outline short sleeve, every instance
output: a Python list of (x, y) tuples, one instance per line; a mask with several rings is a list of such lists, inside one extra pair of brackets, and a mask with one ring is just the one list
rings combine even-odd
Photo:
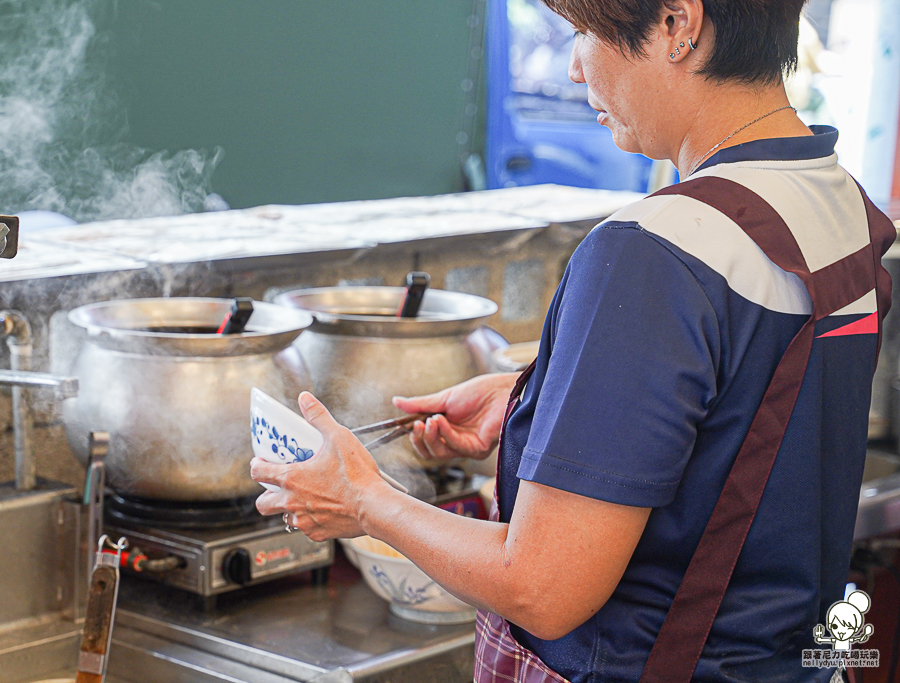
[(518, 473), (519, 478), (618, 504), (655, 508), (672, 502), (696, 438), (698, 422), (702, 420), (716, 394), (716, 370), (719, 354), (719, 327), (715, 311), (694, 274), (671, 245), (633, 224), (600, 226), (590, 233), (574, 254), (549, 319), (549, 359)]

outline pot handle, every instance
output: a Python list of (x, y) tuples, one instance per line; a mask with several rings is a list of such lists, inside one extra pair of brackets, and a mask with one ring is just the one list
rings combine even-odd
[(0, 258), (11, 259), (16, 256), (18, 247), (19, 218), (14, 216), (0, 216)]
[(478, 365), (479, 374), (489, 373), (493, 371), (493, 367), (491, 359), (494, 351), (508, 347), (510, 344), (506, 338), (499, 332), (493, 328), (487, 325), (482, 325), (468, 336), (466, 343), (472, 350)]

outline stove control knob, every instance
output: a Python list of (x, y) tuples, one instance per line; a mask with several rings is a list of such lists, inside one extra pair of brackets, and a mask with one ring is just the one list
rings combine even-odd
[(233, 583), (244, 585), (248, 584), (252, 580), (251, 569), (251, 559), (249, 554), (245, 549), (240, 548), (229, 551), (223, 559), (222, 572), (225, 578)]

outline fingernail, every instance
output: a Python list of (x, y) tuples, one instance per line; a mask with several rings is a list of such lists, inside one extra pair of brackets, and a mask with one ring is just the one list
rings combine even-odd
[(300, 393), (299, 401), (301, 408), (308, 409), (314, 406), (315, 401), (311, 394), (307, 392)]

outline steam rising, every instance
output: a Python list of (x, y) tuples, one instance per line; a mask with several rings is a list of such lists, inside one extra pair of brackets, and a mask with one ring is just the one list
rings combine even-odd
[(202, 210), (210, 188), (210, 179), (222, 152), (187, 150), (172, 154), (156, 153), (122, 142), (127, 129), (124, 108), (109, 87), (103, 69), (104, 45), (97, 35), (92, 13), (107, 5), (108, 0), (6, 0), (0, 4), (0, 208), (7, 212), (40, 209), (57, 211), (80, 221), (174, 215)]
[[(428, 379), (423, 380), (418, 377), (415, 366), (407, 367), (398, 384), (391, 385), (390, 380), (381, 374), (356, 368), (342, 368), (336, 363), (328, 365), (327, 376), (321, 376), (312, 382), (319, 387), (315, 392), (339, 423), (352, 428), (404, 414), (392, 405), (391, 396), (399, 394), (429, 393), (422, 387), (428, 387)], [(432, 498), (436, 493), (434, 485), (423, 469), (423, 465), (415, 453), (408, 436), (404, 436), (375, 448), (370, 452), (380, 468), (409, 489), (411, 495), (423, 499)], [(382, 433), (361, 436), (363, 443), (379, 437)], [(374, 367), (381, 367), (371, 356), (366, 359)], [(391, 354), (391, 347), (383, 345), (383, 350)], [(315, 376), (317, 368), (309, 368), (311, 373)]]

